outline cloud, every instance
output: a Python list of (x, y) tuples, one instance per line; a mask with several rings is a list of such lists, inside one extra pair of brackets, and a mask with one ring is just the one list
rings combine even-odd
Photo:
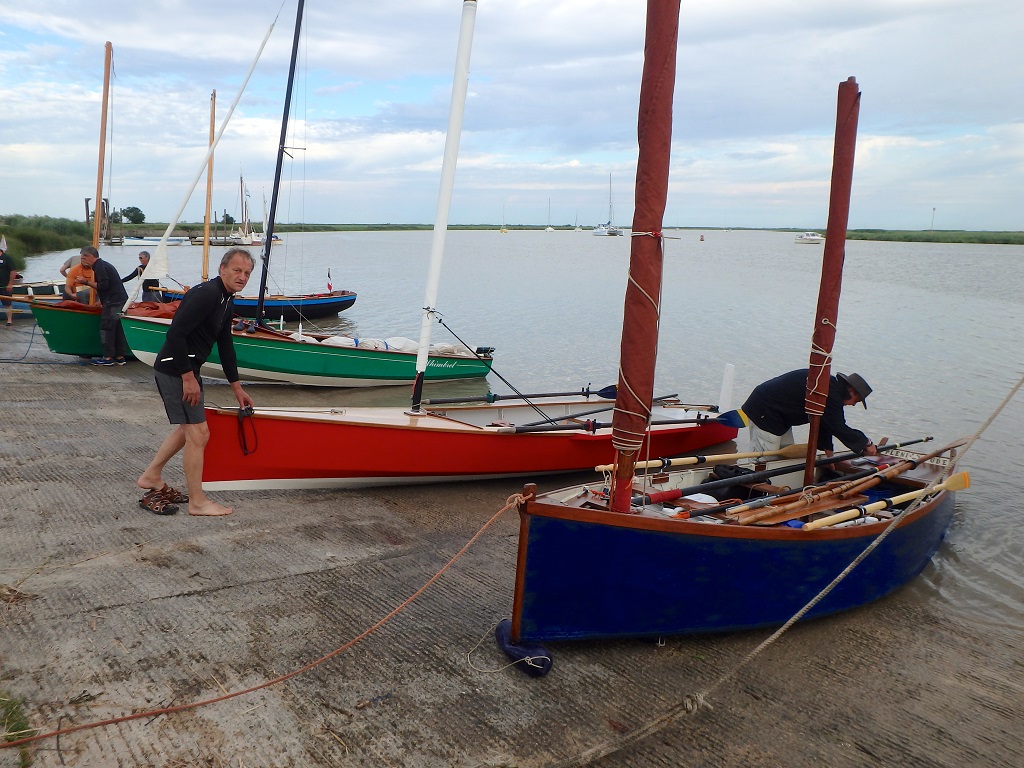
[[(1021, 173), (1017, 38), (1024, 12), (1017, 0), (866, 0), (853, 8), (825, 0), (736, 0), (727, 4), (703, 0), (682, 6), (670, 214), (680, 224), (727, 226), (818, 226), (826, 213), (837, 83), (854, 74), (863, 91), (851, 224), (920, 228), (922, 211), (940, 206), (951, 228), (1020, 229)], [(114, 46), (111, 196), (115, 206), (138, 205), (155, 221), (171, 216), (206, 151), (210, 90), (217, 89), (218, 114), (225, 115), (268, 27), (279, 13), (275, 29), (216, 154), (217, 196), (235, 195), (240, 171), (256, 190), (271, 185), (295, 10), (293, 2), (163, 0), (106, 3), (102, 19), (80, 2), (42, 0), (0, 9), (5, 54), (0, 61), (0, 92), (7, 118), (0, 122), (0, 161), (19, 190), (0, 210), (77, 217), (84, 197), (94, 194), (104, 39)], [(545, 222), (548, 196), (561, 221), (586, 211), (586, 222), (606, 219), (608, 173), (612, 174), (617, 220), (626, 224), (631, 216), (637, 102), (645, 23), (642, 3), (617, 0), (489, 0), (478, 7), (464, 134), (451, 218), (457, 223), (496, 221), (504, 205), (509, 222)], [(432, 221), (461, 9), (450, 0), (382, 1), (358, 4), (308, 3), (290, 143), (315, 187), (305, 199), (307, 221)]]

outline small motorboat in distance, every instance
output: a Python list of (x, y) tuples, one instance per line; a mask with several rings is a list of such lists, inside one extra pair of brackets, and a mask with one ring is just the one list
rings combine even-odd
[(819, 244), (823, 242), (825, 238), (820, 233), (807, 231), (796, 235), (795, 240), (796, 243), (814, 244)]

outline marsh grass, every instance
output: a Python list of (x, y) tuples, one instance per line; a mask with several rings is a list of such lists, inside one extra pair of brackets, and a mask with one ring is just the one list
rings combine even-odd
[(909, 231), (891, 230), (859, 229), (847, 231), (847, 240), (863, 240), (909, 242), (929, 242), (979, 244), (1007, 244), (1020, 245), (1024, 244), (1024, 232), (1002, 231), (926, 230), (913, 230)]
[(26, 256), (49, 252), (78, 248), (91, 242), (91, 230), (82, 222), (66, 219), (41, 216), (5, 215), (0, 217), (0, 234), (5, 235), (8, 245), (8, 251), (13, 258), (18, 269), (24, 269)]
[[(35, 734), (37, 729), (31, 728), (24, 711), (22, 702), (15, 699), (5, 691), (0, 690), (0, 723), (3, 729), (4, 740), (9, 742)], [(19, 748), (19, 765), (23, 768), (27, 768), (34, 763), (28, 745), (24, 745)]]

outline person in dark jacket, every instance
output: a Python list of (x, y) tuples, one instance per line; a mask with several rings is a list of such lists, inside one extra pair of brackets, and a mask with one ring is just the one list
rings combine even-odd
[[(12, 295), (13, 287), (18, 274), (14, 264), (13, 258), (8, 255), (3, 248), (0, 248), (0, 296), (9, 297)], [(6, 326), (13, 326), (12, 315), (11, 301), (5, 298), (0, 301), (6, 312)]]
[(102, 308), (100, 327), (100, 333), (104, 356), (91, 361), (92, 365), (102, 366), (125, 365), (128, 347), (119, 318), (122, 307), (127, 300), (127, 295), (118, 273), (112, 264), (101, 259), (96, 248), (92, 246), (87, 246), (81, 249), (80, 257), (82, 266), (93, 269), (93, 279), (77, 278), (80, 284), (94, 288)]
[[(769, 452), (794, 443), (792, 427), (810, 423), (804, 406), (809, 369), (800, 369), (778, 376), (755, 387), (741, 409), (749, 420), (751, 450)], [(833, 455), (833, 438), (837, 438), (853, 452), (877, 456), (877, 448), (864, 433), (847, 425), (843, 408), (860, 402), (866, 410), (866, 398), (873, 390), (860, 375), (839, 373), (830, 377), (827, 400), (820, 420), (817, 447), (828, 456)]]
[[(160, 303), (163, 302), (163, 296), (158, 292), (159, 284), (159, 279), (143, 279), (142, 286), (141, 301), (148, 301)], [(144, 271), (148, 267), (151, 257), (148, 251), (143, 250), (139, 252), (139, 260), (140, 264), (131, 272), (127, 275), (121, 278), (121, 283), (127, 283), (143, 276)]]
[[(233, 316), (233, 295), (244, 288), (253, 270), (254, 261), (248, 250), (233, 247), (222, 257), (218, 276), (187, 291), (171, 322), (166, 338), (154, 364), (154, 376), (170, 423), (177, 426), (159, 447), (152, 461), (135, 483), (147, 492), (139, 503), (142, 507), (158, 514), (172, 514), (177, 511), (177, 504), (187, 502), (189, 514), (207, 516), (231, 514), (233, 510), (217, 503), (204, 494), (201, 481), (204, 453), (210, 434), (206, 423), (200, 370), (216, 342), (221, 366), (240, 408), (252, 408), (253, 401), (240, 384), (231, 332)], [(168, 461), (182, 449), (187, 495), (166, 485), (162, 478), (162, 471)]]

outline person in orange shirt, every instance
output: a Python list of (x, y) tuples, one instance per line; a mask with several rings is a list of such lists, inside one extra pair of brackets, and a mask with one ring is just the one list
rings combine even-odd
[(68, 269), (64, 299), (79, 301), (93, 306), (97, 302), (95, 291), (89, 286), (90, 282), (95, 281), (95, 275), (92, 268), (80, 263)]

